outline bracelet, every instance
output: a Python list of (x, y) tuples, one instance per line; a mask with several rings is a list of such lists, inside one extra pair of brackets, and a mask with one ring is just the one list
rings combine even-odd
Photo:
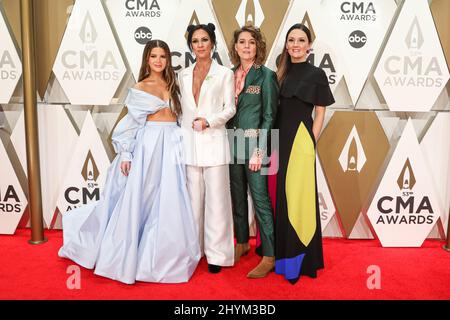
[(256, 157), (260, 159), (262, 159), (265, 153), (266, 152), (262, 149), (260, 148), (255, 148), (253, 152), (252, 157)]
[(248, 129), (244, 130), (244, 137), (253, 138), (257, 138), (259, 136), (260, 130), (258, 129)]

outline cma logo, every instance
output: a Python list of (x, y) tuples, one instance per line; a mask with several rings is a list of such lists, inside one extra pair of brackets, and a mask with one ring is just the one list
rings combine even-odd
[(355, 30), (349, 35), (348, 40), (349, 44), (354, 48), (358, 49), (363, 47), (366, 43), (367, 41), (367, 37), (365, 33), (363, 31), (359, 30)]
[(376, 11), (373, 2), (366, 3), (359, 1), (344, 1), (340, 7), (342, 14), (340, 20), (357, 21), (355, 20), (364, 21), (376, 21)]
[(83, 43), (84, 44), (93, 44), (96, 40), (98, 35), (93, 22), (90, 14), (88, 10), (83, 21), (82, 26), (80, 30), (79, 36)]
[(384, 85), (389, 86), (416, 87), (440, 87), (444, 85), (443, 80), (443, 72), (436, 56), (422, 56), (418, 50), (424, 45), (424, 38), (417, 17), (415, 17), (412, 22), (405, 39), (404, 39), (409, 52), (405, 52), (405, 56), (389, 56), (384, 63), (384, 67), (389, 76), (384, 80)]
[(257, 27), (261, 26), (265, 18), (261, 5), (259, 0), (242, 0), (235, 18), (239, 26), (252, 25)]
[(107, 69), (119, 69), (116, 59), (111, 50), (96, 50), (95, 46), (95, 42), (98, 37), (98, 35), (89, 12), (86, 13), (79, 35), (79, 37), (84, 45), (84, 50), (67, 50), (62, 53), (61, 58), (61, 62), (65, 69), (62, 78), (64, 80), (117, 80), (120, 74), (116, 71), (110, 71)]
[[(21, 207), (20, 200), (17, 193), (12, 185), (8, 185), (5, 192), (3, 193), (1, 189), (0, 192), (0, 214), (3, 213), (20, 213), (21, 211)], [(15, 202), (15, 204), (13, 203), (9, 203), (11, 202)]]
[(17, 68), (11, 55), (9, 51), (6, 50), (1, 53), (0, 54), (0, 80), (6, 80), (10, 79), (12, 80), (17, 79)]
[(144, 26), (140, 27), (134, 32), (134, 39), (140, 44), (144, 45), (149, 41), (152, 39), (152, 33), (150, 29)]
[[(396, 182), (403, 195), (394, 197), (388, 196), (384, 196), (379, 199), (377, 205), (378, 211), (383, 214), (378, 218), (377, 223), (390, 224), (429, 224), (433, 223), (433, 216), (434, 211), (428, 196), (416, 197), (412, 191), (416, 183), (415, 175), (408, 157), (398, 177)], [(399, 215), (404, 212), (410, 215)], [(390, 214), (397, 214), (395, 215), (389, 215)]]
[(397, 184), (400, 190), (407, 192), (403, 195), (408, 195), (411, 193), (412, 195), (412, 190), (416, 183), (416, 181), (415, 176), (410, 163), (409, 159), (408, 157), (397, 180)]
[(345, 143), (338, 160), (344, 172), (361, 172), (367, 160), (358, 132), (354, 124), (353, 127)]
[(99, 171), (97, 166), (92, 155), (91, 151), (89, 150), (82, 169), (81, 174), (86, 182), (95, 182), (97, 179), (99, 175)]
[(414, 49), (418, 50), (423, 46), (424, 40), (423, 34), (418, 21), (417, 16), (416, 16), (413, 21), (411, 25), (407, 34), (407, 37), (405, 38), (405, 42), (409, 50), (414, 50)]
[(160, 7), (157, 0), (126, 0), (125, 3), (125, 7), (129, 10), (153, 10), (155, 9), (160, 10)]
[(318, 199), (319, 207), (321, 208), (320, 213), (320, 218), (322, 221), (326, 221), (328, 218), (329, 214), (329, 210), (327, 204), (323, 195), (319, 190), (318, 195)]
[[(81, 171), (81, 175), (86, 183), (86, 187), (79, 188), (75, 187), (71, 187), (67, 188), (64, 194), (65, 200), (69, 203), (73, 205), (77, 205), (81, 202), (83, 204), (87, 204), (89, 200), (96, 201), (100, 199), (100, 190), (96, 182), (100, 173), (90, 150), (88, 153)], [(73, 209), (73, 208), (69, 206), (66, 211)], [(80, 191), (81, 193), (81, 201), (80, 198)]]
[[(336, 80), (336, 70), (330, 54), (328, 53), (322, 54), (324, 55), (320, 57), (316, 57), (316, 53), (312, 53), (308, 56), (307, 61), (310, 63), (326, 71), (328, 70), (330, 73), (329, 75), (327, 74), (329, 84), (335, 84)], [(316, 64), (316, 58), (317, 58), (321, 59), (320, 60), (319, 64)]]
[(161, 16), (161, 11), (160, 6), (157, 0), (125, 0), (125, 6), (127, 10), (126, 17), (148, 17), (152, 18)]
[(61, 58), (61, 62), (65, 69), (61, 79), (66, 80), (75, 81), (82, 80), (118, 80), (120, 74), (115, 70), (119, 69), (116, 59), (111, 50), (97, 50), (95, 44), (98, 37), (97, 31), (93, 23), (93, 21), (89, 12), (87, 12), (82, 24), (80, 32), (78, 35), (84, 45), (84, 49), (72, 50), (67, 50), (62, 53)]
[[(62, 53), (61, 60), (62, 64), (65, 68), (62, 78), (64, 80), (75, 80), (73, 81), (82, 80), (118, 80), (120, 75), (118, 71), (119, 68), (116, 59), (111, 51), (101, 52), (95, 50), (91, 52), (71, 50), (68, 50)], [(115, 69), (114, 71), (110, 71), (107, 69)]]
[[(184, 52), (184, 53), (176, 51), (172, 51), (171, 54), (172, 60), (172, 64), (174, 71), (181, 71), (181, 69), (189, 67), (190, 65), (195, 63), (196, 59), (195, 58), (191, 52)], [(212, 59), (216, 60), (220, 65), (223, 65), (221, 58), (217, 51), (215, 51), (212, 56)]]
[(113, 53), (109, 50), (103, 53), (99, 53), (98, 51), (93, 51), (90, 53), (84, 51), (66, 50), (62, 55), (62, 62), (65, 68), (70, 69), (77, 69), (75, 68), (84, 69), (90, 68), (97, 69), (106, 69), (108, 66), (114, 69), (118, 69), (118, 65), (114, 57)]

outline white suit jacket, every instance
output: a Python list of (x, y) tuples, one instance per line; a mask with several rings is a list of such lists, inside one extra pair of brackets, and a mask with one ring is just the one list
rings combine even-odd
[[(228, 137), (225, 125), (227, 121), (233, 117), (236, 111), (234, 93), (234, 75), (231, 69), (219, 65), (214, 59), (202, 85), (199, 96), (198, 106), (196, 106), (194, 97), (192, 92), (193, 72), (195, 64), (181, 71), (178, 76), (181, 94), (181, 100), (182, 114), (180, 122), (183, 134), (183, 140), (185, 159), (187, 165), (200, 166), (216, 166), (230, 163), (230, 153)], [(193, 130), (192, 125), (193, 120), (198, 117), (202, 117), (206, 119), (210, 125), (210, 127), (200, 132)]]

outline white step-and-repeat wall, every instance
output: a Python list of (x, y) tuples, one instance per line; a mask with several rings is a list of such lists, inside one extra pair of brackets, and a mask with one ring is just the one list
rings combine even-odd
[[(268, 44), (267, 66), (274, 70), (288, 28), (295, 23), (303, 22), (311, 29), (314, 39), (313, 51), (309, 58), (311, 63), (325, 70), (337, 102), (327, 109), (325, 124), (318, 144), (317, 171), (323, 236), (363, 239), (378, 238), (383, 246), (420, 247), (426, 238), (445, 238), (450, 208), (450, 134), (449, 69), (430, 7), (431, 1), (423, 0), (321, 0), (66, 0), (65, 28), (52, 63), (51, 71), (39, 98), (38, 112), (44, 219), (47, 228), (61, 228), (61, 214), (76, 207), (98, 199), (101, 194), (108, 166), (114, 156), (110, 141), (110, 134), (120, 115), (127, 89), (134, 84), (138, 74), (144, 44), (151, 39), (162, 39), (168, 42), (173, 54), (173, 64), (177, 72), (195, 62), (186, 45), (186, 27), (190, 24), (213, 22), (216, 26), (218, 46), (213, 58), (223, 65), (231, 67), (228, 49), (233, 30), (250, 21), (262, 29)], [(19, 39), (10, 24), (5, 9), (7, 0), (1, 0), (0, 8), (0, 233), (13, 234), (17, 226), (26, 226), (28, 222), (25, 140)]]

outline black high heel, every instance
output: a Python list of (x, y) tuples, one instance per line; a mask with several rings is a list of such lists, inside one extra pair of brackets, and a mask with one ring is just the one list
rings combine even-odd
[(216, 274), (214, 273), (219, 273), (221, 270), (221, 266), (216, 265), (212, 264), (208, 264), (208, 271), (211, 273)]

